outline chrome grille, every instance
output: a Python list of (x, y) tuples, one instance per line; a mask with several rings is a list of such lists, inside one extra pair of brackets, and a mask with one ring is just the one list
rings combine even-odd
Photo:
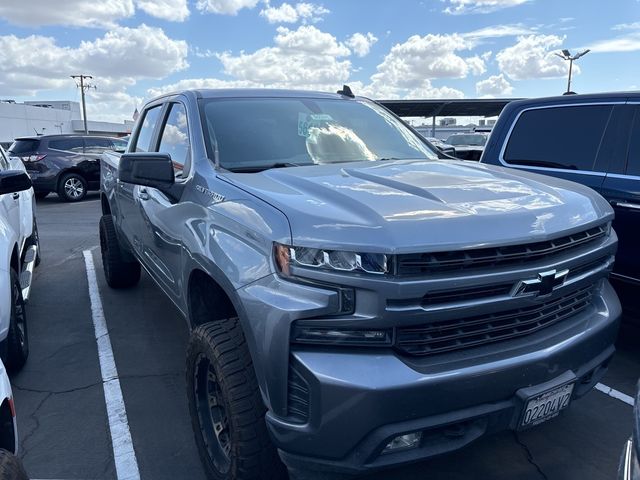
[(606, 235), (606, 228), (604, 225), (552, 240), (520, 245), (442, 252), (403, 254), (397, 256), (395, 270), (397, 275), (404, 276), (443, 272), (465, 269), (496, 267), (508, 265), (515, 265), (533, 261), (560, 253), (565, 253), (579, 247), (594, 243)]
[(541, 329), (557, 323), (586, 309), (591, 303), (594, 285), (589, 285), (562, 297), (532, 306), (447, 321), (430, 323), (418, 326), (398, 328), (396, 331), (395, 348), (402, 353), (410, 355), (423, 356), (466, 349), (530, 334)]

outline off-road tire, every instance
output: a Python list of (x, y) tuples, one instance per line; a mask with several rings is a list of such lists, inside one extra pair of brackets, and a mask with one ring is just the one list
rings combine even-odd
[(8, 370), (14, 372), (20, 370), (25, 364), (29, 354), (29, 348), (27, 324), (25, 305), (22, 295), (22, 291), (17, 272), (12, 268), (10, 273), (11, 291), (11, 301), (10, 320), (8, 332), (6, 340), (6, 366)]
[(88, 185), (86, 179), (77, 173), (72, 172), (63, 175), (60, 179), (57, 191), (59, 197), (66, 202), (77, 202), (81, 200), (86, 196)]
[(135, 261), (125, 261), (124, 259), (111, 215), (103, 215), (100, 220), (99, 225), (101, 253), (104, 273), (107, 283), (110, 287), (115, 289), (132, 287), (138, 283), (141, 273), (141, 268), (139, 262)]
[[(201, 325), (192, 332), (187, 352), (186, 379), (189, 408), (197, 447), (208, 478), (214, 480), (278, 480), (287, 478), (286, 469), (280, 460), (275, 447), (271, 442), (266, 428), (265, 417), (266, 409), (262, 400), (249, 351), (238, 318), (230, 318)], [(228, 440), (225, 444), (228, 448), (226, 469), (219, 460), (217, 465), (212, 453), (218, 444), (218, 455), (222, 450), (222, 441), (216, 443), (213, 411), (221, 409), (226, 418), (226, 426), (218, 434)], [(214, 389), (219, 397), (212, 404), (210, 393)]]
[(14, 455), (8, 451), (0, 448), (0, 480), (29, 480), (29, 478), (25, 471), (21, 461)]

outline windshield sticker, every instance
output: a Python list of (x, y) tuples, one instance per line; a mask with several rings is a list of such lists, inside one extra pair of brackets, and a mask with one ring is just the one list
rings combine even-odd
[(298, 115), (298, 135), (307, 138), (310, 136), (310, 129), (316, 127), (320, 127), (324, 126), (329, 122), (333, 120), (331, 116), (327, 114), (309, 114), (300, 112)]

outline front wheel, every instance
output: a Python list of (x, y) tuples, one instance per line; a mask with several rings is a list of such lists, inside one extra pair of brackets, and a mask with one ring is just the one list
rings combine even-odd
[(29, 354), (29, 348), (25, 304), (22, 295), (22, 291), (17, 272), (12, 268), (10, 273), (11, 289), (11, 304), (9, 328), (4, 347), (6, 368), (11, 371), (19, 371), (25, 364)]
[(191, 335), (187, 353), (186, 378), (189, 407), (197, 447), (209, 479), (222, 480), (273, 480), (286, 478), (286, 469), (279, 459), (276, 449), (269, 439), (265, 421), (266, 408), (263, 404), (248, 348), (238, 318), (230, 318), (223, 320), (207, 323), (196, 328)]
[(76, 173), (67, 173), (61, 178), (57, 192), (60, 198), (68, 202), (76, 202), (81, 200), (86, 196), (88, 185), (85, 179), (80, 175)]

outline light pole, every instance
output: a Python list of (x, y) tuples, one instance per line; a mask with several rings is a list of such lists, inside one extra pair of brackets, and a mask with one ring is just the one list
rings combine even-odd
[(563, 49), (561, 53), (554, 53), (558, 56), (564, 60), (569, 60), (569, 71), (567, 89), (567, 93), (571, 93), (571, 87), (572, 65), (574, 60), (576, 60), (590, 52), (590, 49), (587, 49), (572, 56), (568, 49)]

